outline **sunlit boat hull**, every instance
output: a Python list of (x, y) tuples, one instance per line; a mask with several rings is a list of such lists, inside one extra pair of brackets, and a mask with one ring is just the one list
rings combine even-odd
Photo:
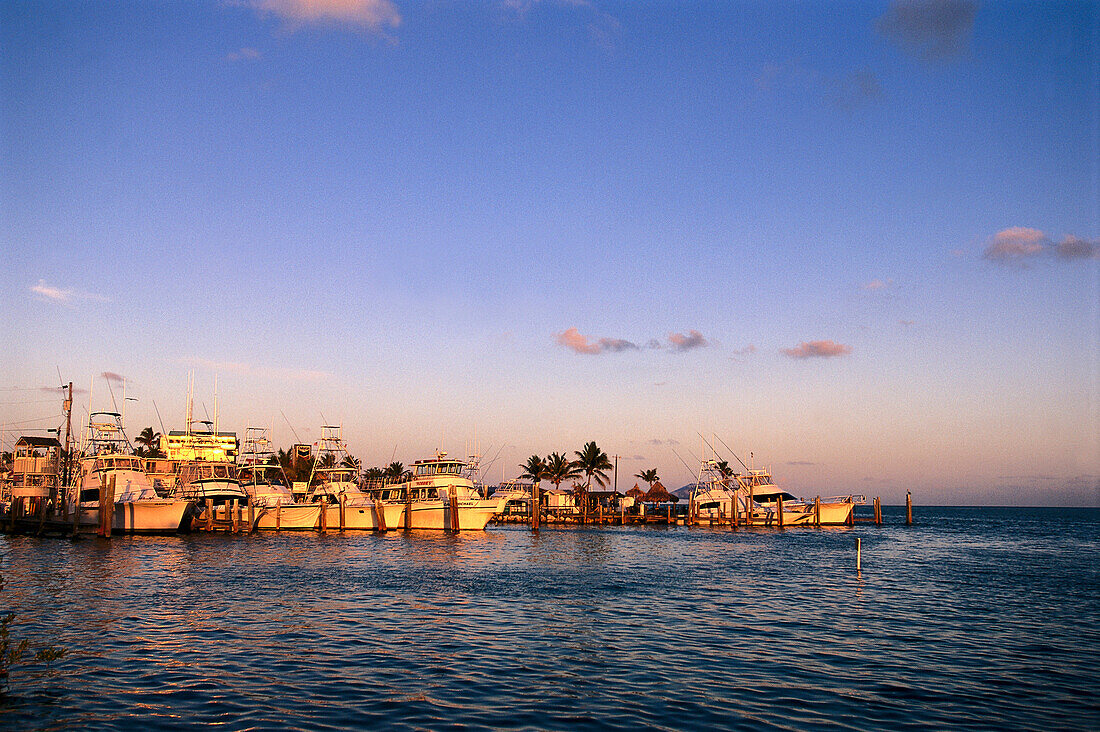
[[(479, 531), (484, 529), (493, 516), (502, 511), (507, 498), (497, 499), (457, 500), (458, 527), (460, 531)], [(437, 501), (416, 501), (411, 503), (411, 520), (409, 528), (416, 529), (445, 530), (453, 528), (449, 501), (435, 500)]]
[[(193, 502), (184, 500), (144, 500), (129, 502), (115, 502), (112, 520), (112, 533), (172, 534), (178, 532)], [(99, 526), (99, 503), (81, 503), (80, 525), (85, 529)]]
[(255, 526), (256, 530), (314, 530), (318, 528), (320, 513), (322, 508), (321, 504), (285, 504), (280, 507), (265, 507), (261, 509)]

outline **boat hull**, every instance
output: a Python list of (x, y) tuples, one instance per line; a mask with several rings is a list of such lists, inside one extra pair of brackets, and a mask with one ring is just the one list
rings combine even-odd
[[(114, 507), (112, 522), (112, 532), (127, 533), (168, 534), (178, 532), (193, 502), (184, 500), (168, 500), (117, 502)], [(81, 504), (80, 525), (85, 528), (99, 526), (99, 506), (86, 504)]]
[(285, 504), (280, 507), (266, 507), (260, 510), (255, 529), (260, 530), (314, 530), (318, 528), (321, 508), (321, 504)]

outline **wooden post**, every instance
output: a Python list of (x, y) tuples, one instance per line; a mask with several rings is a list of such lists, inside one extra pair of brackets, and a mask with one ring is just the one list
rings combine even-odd
[(874, 518), (876, 525), (880, 524), (882, 523), (881, 504), (881, 500), (878, 496), (874, 500)]
[(751, 527), (754, 523), (754, 509), (755, 505), (754, 496), (754, 489), (750, 482), (748, 503), (746, 513), (746, 525)]
[(339, 503), (339, 528), (340, 532), (344, 532), (346, 528), (346, 496), (342, 494), (338, 497)]
[(207, 522), (206, 520), (206, 531), (213, 531), (214, 509), (213, 500), (208, 497), (205, 501)]
[(377, 529), (381, 531), (387, 531), (388, 529), (386, 522), (385, 511), (385, 504), (378, 493), (374, 499), (374, 504), (377, 514)]
[(538, 531), (540, 527), (540, 520), (541, 516), (540, 505), (539, 487), (537, 483), (533, 483), (531, 492), (530, 511), (529, 521), (530, 527), (533, 531)]
[(79, 519), (81, 514), (80, 497), (80, 481), (72, 483), (73, 497), (73, 515), (72, 536), (75, 537), (79, 534)]
[(232, 533), (238, 533), (239, 529), (239, 517), (240, 515), (238, 499), (233, 499), (229, 505), (227, 505), (227, 510), (231, 513), (230, 518), (230, 527)]
[(405, 494), (404, 526), (405, 530), (411, 530), (412, 526), (412, 508), (411, 487), (406, 487)]
[(777, 495), (776, 500), (776, 508), (777, 524), (778, 528), (784, 528), (783, 503), (782, 495)]
[(278, 501), (276, 508), (276, 530), (277, 532), (281, 531), (281, 522), (282, 502)]
[(458, 501), (454, 486), (451, 486), (449, 490), (449, 499), (451, 531), (454, 532), (458, 532), (460, 528), (458, 509)]
[(254, 502), (251, 500), (249, 500), (248, 507), (248, 532), (250, 535), (253, 531), (256, 522), (255, 517)]
[(856, 548), (857, 560), (856, 562), (857, 566), (857, 573), (861, 572), (861, 540), (858, 536), (855, 540), (856, 544)]
[(907, 490), (906, 501), (906, 525), (912, 525), (912, 503), (911, 492)]
[(601, 502), (598, 506), (598, 524), (601, 525), (603, 524), (603, 506)]
[(671, 503), (668, 508), (668, 517), (667, 522), (669, 525), (673, 525), (672, 514), (672, 508)]
[(821, 503), (820, 496), (815, 497), (814, 510), (814, 524), (817, 528), (821, 526), (821, 518), (820, 507)]
[(110, 539), (112, 529), (114, 510), (114, 502), (116, 487), (117, 476), (112, 474), (108, 482), (105, 512), (105, 537)]
[(327, 510), (329, 506), (328, 501), (323, 501), (320, 516), (320, 525), (319, 530), (322, 535), (327, 532)]
[(732, 495), (731, 502), (731, 528), (739, 528), (739, 516), (740, 512), (738, 504), (738, 498), (736, 492)]

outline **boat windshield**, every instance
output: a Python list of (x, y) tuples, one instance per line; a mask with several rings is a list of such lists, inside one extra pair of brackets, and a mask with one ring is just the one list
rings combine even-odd
[(464, 464), (460, 462), (432, 462), (426, 463), (416, 464), (414, 474), (417, 477), (427, 477), (437, 475), (461, 475), (463, 470)]

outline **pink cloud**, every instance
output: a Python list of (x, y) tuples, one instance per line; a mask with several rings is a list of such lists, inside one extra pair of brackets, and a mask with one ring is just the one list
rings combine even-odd
[(884, 290), (892, 286), (894, 280), (890, 279), (883, 280), (879, 279), (874, 279), (861, 286), (861, 289), (869, 291), (877, 291)]
[(276, 15), (295, 25), (310, 23), (333, 23), (361, 27), (377, 32), (386, 27), (395, 28), (400, 25), (402, 19), (396, 7), (391, 0), (252, 0), (250, 4), (259, 10)]
[(797, 359), (834, 357), (850, 354), (852, 350), (850, 346), (829, 340), (802, 342), (795, 347), (782, 349), (780, 351), (789, 357)]
[(100, 376), (109, 382), (117, 383), (121, 383), (125, 380), (124, 376), (114, 372), (102, 372)]
[(668, 336), (668, 340), (674, 350), (680, 352), (684, 352), (709, 345), (707, 341), (699, 331), (691, 329), (687, 335), (679, 333), (673, 333)]
[(1024, 227), (1011, 227), (996, 233), (983, 253), (983, 258), (993, 261), (1004, 262), (1017, 261), (1041, 255), (1046, 251), (1048, 240), (1047, 236), (1040, 230)]
[(618, 352), (638, 349), (637, 345), (627, 340), (610, 338), (601, 338), (594, 342), (584, 335), (579, 333), (578, 328), (572, 327), (556, 335), (555, 339), (558, 344), (579, 354), (596, 355), (607, 352)]

